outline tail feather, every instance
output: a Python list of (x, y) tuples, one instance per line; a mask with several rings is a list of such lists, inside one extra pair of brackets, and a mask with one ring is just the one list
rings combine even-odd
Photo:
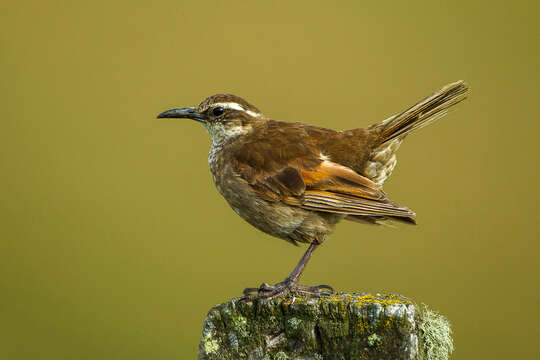
[(399, 114), (395, 115), (377, 126), (381, 128), (380, 137), (380, 143), (381, 145), (397, 138), (402, 138), (409, 133), (428, 125), (446, 115), (449, 108), (466, 99), (469, 88), (464, 81), (461, 80), (454, 83), (448, 84), (436, 92)]
[(381, 186), (391, 174), (396, 164), (397, 160), (395, 154), (404, 138), (408, 134), (413, 131), (421, 128), (439, 119), (447, 114), (450, 107), (462, 101), (467, 97), (467, 93), (469, 89), (466, 83), (462, 81), (459, 81), (454, 83), (447, 85), (403, 112), (393, 116), (386, 120), (369, 128), (369, 129), (377, 134), (377, 141), (374, 148), (367, 161), (363, 173), (371, 180)]

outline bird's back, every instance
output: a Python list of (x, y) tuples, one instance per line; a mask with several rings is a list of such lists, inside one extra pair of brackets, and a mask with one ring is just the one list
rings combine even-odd
[(364, 172), (370, 159), (374, 144), (377, 140), (377, 134), (370, 130), (362, 128), (345, 131), (340, 131), (299, 123), (295, 123), (272, 120), (268, 120), (256, 131), (251, 132), (248, 136), (235, 146), (238, 160), (249, 165), (256, 171), (273, 172), (280, 170), (284, 165), (292, 162), (301, 164), (307, 167), (316, 166), (323, 159), (327, 159), (339, 164), (350, 168), (361, 175), (368, 177)]

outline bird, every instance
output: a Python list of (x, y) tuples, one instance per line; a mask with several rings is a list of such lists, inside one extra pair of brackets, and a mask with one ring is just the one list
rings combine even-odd
[(463, 80), (446, 85), (402, 112), (365, 128), (339, 131), (301, 123), (274, 120), (266, 116), (256, 107), (240, 97), (230, 94), (219, 94), (208, 97), (196, 107), (175, 108), (161, 113), (156, 118), (185, 118), (200, 122), (209, 133), (212, 141), (208, 157), (208, 161), (214, 184), (233, 210), (246, 221), (263, 232), (296, 245), (300, 243), (307, 244), (307, 250), (290, 274), (282, 281), (275, 284), (263, 283), (259, 286), (246, 288), (243, 292), (243, 300), (270, 299), (291, 294), (317, 297), (333, 293), (334, 289), (328, 285), (308, 286), (299, 284), (299, 280), (314, 251), (321, 245), (341, 220), (351, 220), (363, 224), (387, 225), (393, 222), (416, 224), (414, 211), (391, 200), (383, 190), (383, 185), (396, 166), (396, 152), (407, 135), (445, 116), (451, 107), (467, 98), (469, 87)]

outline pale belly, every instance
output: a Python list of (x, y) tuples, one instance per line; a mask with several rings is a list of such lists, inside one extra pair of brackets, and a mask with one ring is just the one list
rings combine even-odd
[[(299, 242), (308, 243), (314, 242), (322, 243), (327, 235), (332, 231), (336, 223), (344, 217), (342, 215), (316, 212), (285, 204), (278, 201), (270, 202), (262, 199), (255, 193), (247, 182), (235, 174), (230, 166), (221, 162), (210, 162), (214, 182), (216, 187), (234, 211), (253, 226), (266, 233), (293, 243)], [(215, 176), (218, 171), (220, 176)]]

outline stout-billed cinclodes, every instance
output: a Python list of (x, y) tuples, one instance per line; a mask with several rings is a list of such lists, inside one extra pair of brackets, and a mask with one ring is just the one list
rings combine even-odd
[(297, 283), (312, 253), (327, 237), (339, 221), (343, 219), (372, 224), (383, 224), (393, 220), (414, 224), (415, 212), (390, 200), (381, 187), (396, 165), (396, 151), (405, 137), (410, 133), (444, 116), (450, 107), (467, 98), (468, 86), (461, 80), (444, 87), (408, 109), (381, 122), (368, 127), (344, 131), (337, 131), (304, 124), (278, 121), (266, 117), (254, 106), (236, 95), (220, 94), (209, 97), (196, 107), (172, 109), (159, 114), (157, 118), (188, 118), (201, 122), (213, 139), (208, 159), (215, 185), (235, 212), (259, 230), (292, 243), (308, 243), (309, 247), (295, 268), (285, 280), (274, 285), (264, 283), (258, 288), (248, 288), (243, 291), (246, 298), (273, 298), (290, 292), (315, 296), (334, 291), (328, 285), (309, 287)]

